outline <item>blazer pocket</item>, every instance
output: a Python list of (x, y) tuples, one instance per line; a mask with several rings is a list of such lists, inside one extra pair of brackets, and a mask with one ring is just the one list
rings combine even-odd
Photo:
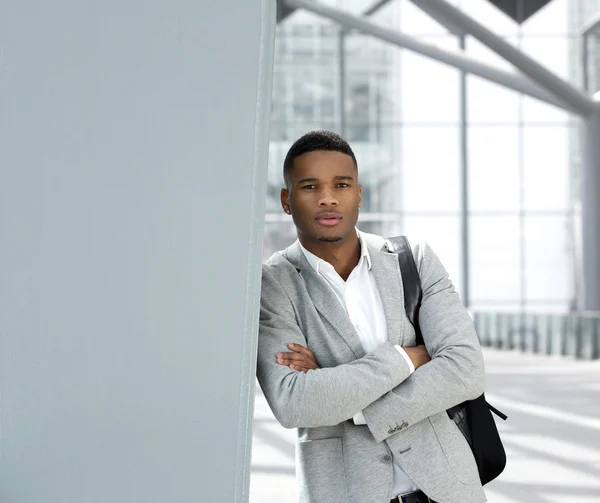
[(323, 439), (299, 442), (297, 446), (298, 456), (297, 475), (301, 502), (338, 503), (348, 500), (342, 438), (327, 438)]
[(434, 429), (441, 447), (453, 473), (461, 482), (468, 485), (480, 482), (478, 470), (471, 448), (453, 420), (449, 418), (445, 411), (429, 418)]

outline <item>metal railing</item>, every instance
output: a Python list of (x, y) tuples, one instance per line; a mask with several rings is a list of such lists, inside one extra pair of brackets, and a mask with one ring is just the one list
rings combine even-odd
[(499, 349), (518, 350), (525, 352), (550, 355), (570, 356), (579, 359), (591, 360), (600, 358), (600, 312), (594, 312), (579, 314), (546, 314), (495, 312), (472, 312), (474, 323), (482, 345)]

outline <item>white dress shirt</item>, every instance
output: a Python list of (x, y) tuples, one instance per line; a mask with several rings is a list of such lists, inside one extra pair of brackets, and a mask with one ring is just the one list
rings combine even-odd
[[(302, 251), (310, 264), (319, 275), (325, 279), (346, 311), (359, 336), (362, 346), (366, 353), (370, 353), (378, 346), (388, 340), (387, 323), (380, 295), (371, 271), (371, 261), (367, 247), (362, 238), (361, 233), (357, 230), (361, 246), (361, 255), (358, 264), (351, 273), (346, 281), (342, 279), (331, 264), (313, 254), (301, 246)], [(394, 460), (394, 480), (392, 496), (399, 495), (418, 490), (398, 464)], [(407, 362), (412, 373), (416, 369), (405, 351), (399, 346), (395, 346)], [(355, 425), (366, 425), (363, 413), (359, 412), (353, 418)]]

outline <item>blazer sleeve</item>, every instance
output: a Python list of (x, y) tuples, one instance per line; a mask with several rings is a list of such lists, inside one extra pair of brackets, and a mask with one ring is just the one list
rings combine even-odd
[(431, 357), (431, 361), (417, 369), (409, 378), (365, 408), (363, 413), (368, 426), (377, 441), (382, 441), (399, 431), (398, 424), (407, 427), (465, 401), (474, 399), (484, 392), (484, 362), (480, 344), (471, 317), (463, 305), (444, 267), (429, 246), (425, 244), (414, 248), (423, 290), (422, 304), (420, 308), (419, 320), (424, 342)]
[(374, 352), (347, 364), (305, 372), (294, 371), (276, 362), (276, 353), (289, 351), (288, 344), (293, 343), (307, 346), (306, 340), (297, 322), (292, 302), (273, 274), (264, 265), (262, 279), (257, 368), (258, 381), (276, 418), (285, 428), (332, 426), (352, 418), (355, 414), (402, 382), (410, 373), (408, 366), (396, 348), (390, 343), (383, 344)]

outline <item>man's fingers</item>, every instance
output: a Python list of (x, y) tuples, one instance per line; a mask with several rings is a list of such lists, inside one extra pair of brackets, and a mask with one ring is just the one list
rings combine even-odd
[(316, 362), (314, 355), (309, 349), (297, 344), (289, 344), (288, 346), (293, 352), (281, 352), (276, 354), (276, 360), (278, 364), (287, 366), (291, 369), (304, 372), (313, 369), (318, 369), (319, 367)]
[(300, 358), (296, 359), (292, 358), (278, 358), (277, 361), (278, 364), (286, 366), (290, 366), (292, 365), (301, 367), (306, 368), (317, 368), (316, 364), (312, 361), (305, 358)]
[(312, 357), (314, 356), (312, 351), (311, 351), (307, 348), (301, 345), (297, 344), (288, 344), (289, 349), (290, 349), (295, 352), (307, 355), (308, 356)]
[(278, 353), (276, 359), (277, 363), (284, 366), (287, 366), (291, 369), (306, 372), (310, 370), (318, 369), (319, 367), (313, 359), (311, 359), (305, 355), (298, 353)]
[(307, 358), (306, 355), (299, 353), (291, 353), (288, 352), (284, 353), (279, 353), (277, 356), (278, 361), (280, 360), (288, 362), (301, 362), (305, 360)]

